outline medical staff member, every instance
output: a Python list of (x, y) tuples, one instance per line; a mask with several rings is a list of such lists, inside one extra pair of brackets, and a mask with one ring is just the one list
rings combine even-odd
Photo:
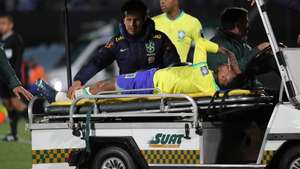
[(92, 60), (79, 71), (74, 78), (74, 82), (68, 93), (69, 98), (73, 98), (76, 90), (80, 89), (87, 81), (104, 68), (112, 63), (116, 60), (120, 70), (120, 74), (132, 73), (140, 70), (144, 70), (154, 68), (164, 68), (180, 62), (179, 56), (175, 47), (168, 37), (163, 33), (155, 29), (153, 20), (148, 17), (147, 12), (147, 8), (142, 1), (130, 0), (123, 5), (122, 10), (123, 19), (120, 24), (120, 34), (112, 38), (92, 59)]

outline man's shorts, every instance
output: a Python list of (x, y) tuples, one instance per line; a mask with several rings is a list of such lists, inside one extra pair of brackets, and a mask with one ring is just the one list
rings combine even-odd
[[(153, 79), (154, 75), (157, 70), (156, 68), (153, 68), (145, 71), (141, 71), (129, 74), (125, 74), (117, 76), (116, 81), (116, 86), (117, 90), (121, 91), (125, 90), (138, 89), (145, 89), (154, 88), (153, 83)], [(153, 90), (146, 90), (144, 91), (125, 92), (122, 93), (131, 94), (152, 94), (153, 92)]]

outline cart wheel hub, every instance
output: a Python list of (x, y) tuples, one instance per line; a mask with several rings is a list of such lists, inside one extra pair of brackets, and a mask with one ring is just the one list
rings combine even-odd
[(100, 169), (126, 169), (126, 167), (124, 163), (121, 159), (116, 157), (111, 157), (113, 158), (109, 158), (105, 160), (104, 161)]
[(294, 160), (292, 162), (289, 168), (290, 169), (300, 169), (300, 157), (299, 157)]

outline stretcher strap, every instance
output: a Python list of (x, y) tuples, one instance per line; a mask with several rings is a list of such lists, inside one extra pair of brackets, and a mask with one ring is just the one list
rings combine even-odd
[(216, 110), (216, 106), (215, 101), (216, 99), (221, 98), (221, 101), (219, 105), (219, 112), (223, 112), (221, 111), (226, 108), (226, 99), (229, 97), (230, 93), (232, 90), (227, 90), (224, 92), (220, 93), (220, 91), (216, 91), (210, 101), (209, 106), (208, 104), (207, 114), (210, 115), (212, 109), (215, 110)]
[(226, 90), (224, 93), (222, 98), (221, 101), (219, 109), (219, 112), (223, 112), (221, 111), (226, 108), (226, 100), (229, 96), (229, 94), (231, 90)]
[(215, 109), (215, 104), (214, 103), (215, 99), (219, 98), (219, 96), (220, 92), (218, 91), (216, 91), (210, 101), (209, 106), (208, 104), (207, 114), (210, 114), (211, 109)]

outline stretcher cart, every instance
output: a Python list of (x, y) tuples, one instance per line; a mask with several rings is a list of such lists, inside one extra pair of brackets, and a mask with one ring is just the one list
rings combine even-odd
[[(32, 137), (33, 141), (37, 141), (37, 145), (33, 143), (33, 166), (45, 166), (66, 167), (66, 162), (71, 155), (74, 160), (68, 162), (81, 166), (88, 165), (89, 161), (93, 159), (102, 148), (113, 146), (114, 149), (120, 144), (128, 144), (127, 150), (129, 155), (136, 157), (133, 161), (139, 161), (139, 167), (159, 166), (164, 167), (169, 165), (180, 166), (195, 166), (203, 164), (215, 164), (223, 158), (219, 156), (219, 153), (222, 139), (218, 133), (235, 128), (243, 128), (248, 125), (249, 121), (255, 120), (256, 116), (268, 116), (274, 107), (274, 98), (268, 95), (262, 90), (253, 91), (243, 90), (234, 90), (232, 91), (218, 92), (213, 95), (193, 94), (189, 95), (175, 94), (137, 95), (112, 94), (106, 93), (85, 98), (79, 98), (72, 102), (59, 102), (48, 104), (43, 98), (36, 98), (30, 103), (29, 116), (30, 118), (29, 125), (32, 130)], [(81, 164), (77, 163), (79, 158), (87, 158), (88, 160)], [(225, 164), (231, 161), (238, 160), (233, 157), (224, 161)], [(237, 144), (228, 144), (227, 146), (233, 147)], [(184, 159), (187, 155), (192, 159)], [(230, 154), (221, 154), (225, 157)], [(57, 147), (54, 149), (48, 149), (51, 147)], [(235, 119), (240, 119), (236, 123)], [(58, 153), (62, 151), (64, 155)], [(104, 144), (109, 144), (103, 147)]]

